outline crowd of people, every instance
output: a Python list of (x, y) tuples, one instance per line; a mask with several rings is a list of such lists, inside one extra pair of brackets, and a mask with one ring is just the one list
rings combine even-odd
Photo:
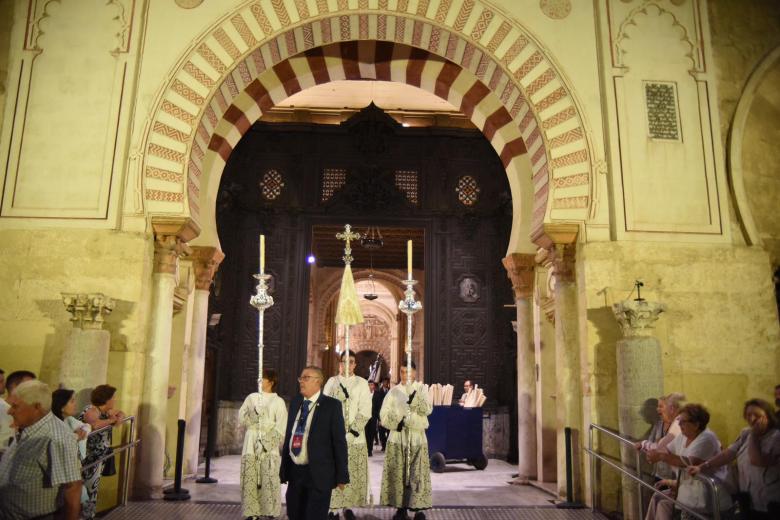
[[(651, 429), (647, 439), (637, 442), (635, 447), (645, 453), (647, 461), (653, 465), (656, 492), (648, 504), (645, 520), (670, 520), (678, 514), (684, 520), (695, 517), (690, 513), (711, 514), (716, 507), (726, 514), (739, 513), (741, 518), (762, 520), (780, 518), (780, 434), (777, 411), (766, 401), (759, 399), (750, 399), (743, 405), (743, 417), (747, 424), (735, 441), (724, 449), (715, 433), (708, 428), (710, 413), (704, 406), (694, 403), (683, 404), (685, 396), (678, 392), (659, 397), (657, 410), (660, 417)], [(780, 384), (775, 389), (775, 404), (780, 408)], [(709, 483), (698, 477), (709, 476)]]
[(109, 385), (99, 385), (91, 391), (91, 404), (78, 413), (74, 390), (61, 388), (52, 391), (48, 385), (36, 379), (35, 373), (27, 371), (16, 371), (6, 376), (0, 369), (0, 396), (7, 392), (8, 398), (0, 400), (0, 518), (11, 520), (22, 519), (91, 519), (95, 517), (100, 476), (115, 474), (114, 458), (110, 457), (111, 427), (124, 420), (124, 414), (116, 408), (116, 388)]
[[(277, 377), (274, 370), (263, 370), (262, 392), (249, 394), (239, 411), (239, 420), (246, 428), (241, 461), (241, 490), (243, 515), (249, 519), (274, 518), (281, 514), (281, 483), (286, 483), (287, 514), (290, 520), (356, 518), (353, 509), (371, 505), (368, 462), (378, 441), (385, 453), (379, 504), (395, 508), (394, 520), (423, 520), (433, 501), (426, 431), (432, 409), (423, 384), (417, 380), (414, 364), (407, 384), (407, 367), (401, 367), (399, 384), (391, 388), (387, 379), (378, 386), (355, 374), (355, 354), (350, 352), (346, 372), (326, 380), (320, 367), (307, 366), (298, 378), (300, 392), (288, 406), (276, 393)], [(17, 371), (7, 376), (0, 369), (0, 396), (7, 392), (7, 399), (0, 399), (0, 519), (94, 519), (100, 478), (115, 472), (111, 448), (112, 428), (126, 417), (116, 406), (116, 388), (102, 384), (91, 390), (90, 404), (78, 412), (74, 390), (60, 388), (53, 391), (30, 371)], [(709, 427), (710, 413), (702, 404), (686, 403), (684, 394), (674, 393), (658, 398), (658, 419), (645, 439), (634, 444), (652, 465), (656, 491), (647, 505), (646, 520), (693, 519), (691, 512), (710, 514), (714, 508), (749, 519), (780, 518), (780, 424), (777, 411), (762, 398), (745, 401), (742, 415), (747, 424), (733, 443), (724, 448), (717, 436)], [(780, 384), (775, 389), (775, 404), (780, 408)]]
[(378, 439), (385, 456), (379, 504), (395, 508), (394, 520), (408, 519), (410, 512), (415, 520), (425, 520), (425, 511), (431, 507), (431, 483), (427, 440), (425, 433), (432, 408), (428, 401), (425, 388), (416, 378), (416, 366), (411, 366), (411, 384), (406, 385), (407, 367), (401, 367), (401, 384), (390, 389), (389, 378), (373, 389), (367, 380), (355, 374), (356, 358), (351, 351), (347, 360), (348, 371), (325, 380), (322, 370), (314, 366), (305, 367), (298, 379), (300, 394), (291, 401), (288, 413), (281, 398), (274, 392), (277, 376), (273, 370), (263, 370), (262, 393), (252, 393), (245, 400), (239, 412), (240, 420), (246, 427), (241, 465), (242, 515), (251, 520), (277, 517), (281, 511), (280, 482), (288, 484), (285, 496), (289, 520), (355, 518), (353, 509), (366, 506), (373, 501), (370, 495), (368, 460)]

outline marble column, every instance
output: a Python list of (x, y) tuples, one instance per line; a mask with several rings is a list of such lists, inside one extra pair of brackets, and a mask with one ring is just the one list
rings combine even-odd
[(536, 395), (535, 358), (532, 322), (532, 303), (535, 262), (535, 255), (514, 253), (503, 259), (503, 264), (511, 281), (514, 292), (516, 308), (517, 357), (518, 440), (518, 477), (515, 483), (526, 484), (537, 476), (536, 411), (535, 407)]
[[(646, 432), (648, 425), (642, 414), (644, 404), (647, 399), (663, 395), (663, 374), (660, 342), (650, 335), (653, 324), (666, 309), (664, 304), (643, 300), (626, 300), (615, 303), (612, 307), (616, 318), (622, 329), (624, 337), (616, 343), (618, 390), (619, 432), (624, 436), (635, 439), (639, 438)], [(623, 509), (625, 518), (641, 518), (641, 493), (631, 479), (623, 478)], [(623, 446), (621, 450), (624, 464), (633, 468), (636, 464), (636, 451)]]
[(173, 309), (174, 291), (177, 285), (179, 258), (192, 252), (186, 242), (197, 235), (198, 229), (191, 220), (170, 219), (152, 222), (155, 235), (154, 267), (152, 278), (152, 298), (148, 338), (148, 348), (145, 362), (143, 399), (139, 410), (140, 420), (140, 443), (136, 464), (135, 493), (138, 498), (161, 498), (162, 492), (165, 452), (165, 443)]
[(575, 502), (582, 499), (582, 475), (581, 467), (582, 439), (582, 384), (579, 345), (579, 315), (575, 269), (575, 258), (578, 229), (576, 225), (560, 224), (556, 225), (545, 225), (545, 232), (554, 244), (550, 251), (541, 251), (537, 259), (541, 263), (547, 263), (552, 270), (554, 290), (554, 302), (556, 378), (558, 488), (560, 496), (565, 496), (566, 490), (565, 427), (572, 428), (572, 484)]
[(59, 383), (65, 388), (73, 389), (76, 393), (77, 409), (82, 410), (90, 401), (91, 390), (98, 385), (107, 383), (108, 359), (110, 344), (110, 333), (103, 329), (104, 317), (112, 312), (115, 303), (112, 299), (100, 293), (62, 293), (63, 303), (72, 316), (73, 327), (66, 340), (60, 367)]
[(192, 247), (193, 251), (192, 260), (195, 276), (195, 285), (191, 334), (188, 362), (186, 411), (185, 415), (186, 425), (184, 452), (184, 473), (189, 474), (197, 474), (200, 441), (205, 356), (208, 319), (208, 306), (211, 283), (219, 265), (224, 258), (224, 254), (217, 247)]

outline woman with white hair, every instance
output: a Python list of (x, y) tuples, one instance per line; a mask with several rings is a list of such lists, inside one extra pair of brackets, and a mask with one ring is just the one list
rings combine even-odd
[[(654, 425), (647, 439), (636, 443), (635, 448), (647, 454), (657, 450), (666, 451), (666, 447), (681, 433), (678, 415), (685, 397), (682, 393), (672, 393), (665, 396), (661, 396), (658, 401), (657, 410), (661, 419)], [(654, 465), (654, 476), (657, 480), (673, 478), (675, 474), (674, 470), (664, 462), (660, 461)]]

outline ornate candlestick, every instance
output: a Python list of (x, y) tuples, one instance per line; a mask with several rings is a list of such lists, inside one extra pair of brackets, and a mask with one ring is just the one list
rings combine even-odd
[(268, 281), (272, 277), (264, 273), (262, 269), (260, 273), (252, 276), (259, 281), (256, 287), (256, 294), (250, 298), (250, 305), (258, 309), (258, 323), (259, 327), (258, 338), (258, 391), (262, 399), (263, 392), (262, 388), (263, 370), (264, 331), (264, 311), (274, 304), (273, 298), (268, 292)]
[(402, 281), (406, 286), (405, 295), (404, 299), (399, 302), (399, 310), (407, 315), (407, 332), (405, 352), (407, 358), (406, 362), (407, 368), (407, 387), (411, 384), (412, 343), (412, 327), (413, 315), (422, 309), (422, 304), (418, 301), (416, 301), (413, 286), (418, 282), (411, 278), (411, 270), (407, 280)]

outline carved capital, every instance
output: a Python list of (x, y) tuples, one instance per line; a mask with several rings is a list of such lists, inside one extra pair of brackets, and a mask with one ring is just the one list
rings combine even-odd
[(534, 271), (536, 266), (535, 255), (529, 254), (513, 253), (501, 260), (507, 272), (507, 276), (511, 281), (516, 300), (524, 298), (529, 298), (533, 295), (534, 281)]
[(66, 310), (72, 314), (71, 320), (74, 326), (83, 329), (101, 329), (104, 322), (104, 317), (111, 313), (114, 308), (115, 303), (112, 299), (100, 293), (61, 293)]
[(650, 302), (646, 300), (623, 300), (613, 304), (612, 308), (616, 318), (620, 325), (625, 337), (649, 336), (654, 322), (658, 320), (660, 314), (667, 309), (666, 305), (662, 303)]
[(178, 271), (178, 258), (191, 254), (191, 249), (186, 243), (196, 237), (200, 230), (198, 226), (189, 218), (166, 218), (153, 220), (152, 225), (155, 237), (154, 272), (177, 275)]
[(209, 290), (215, 274), (225, 255), (219, 248), (213, 247), (193, 246), (191, 258), (195, 275), (195, 288), (198, 290)]
[(553, 245), (548, 251), (544, 260), (551, 267), (557, 283), (562, 282), (573, 282), (575, 269), (576, 246), (579, 229), (578, 224), (560, 223), (553, 224), (545, 224), (544, 227), (545, 234), (549, 237)]

